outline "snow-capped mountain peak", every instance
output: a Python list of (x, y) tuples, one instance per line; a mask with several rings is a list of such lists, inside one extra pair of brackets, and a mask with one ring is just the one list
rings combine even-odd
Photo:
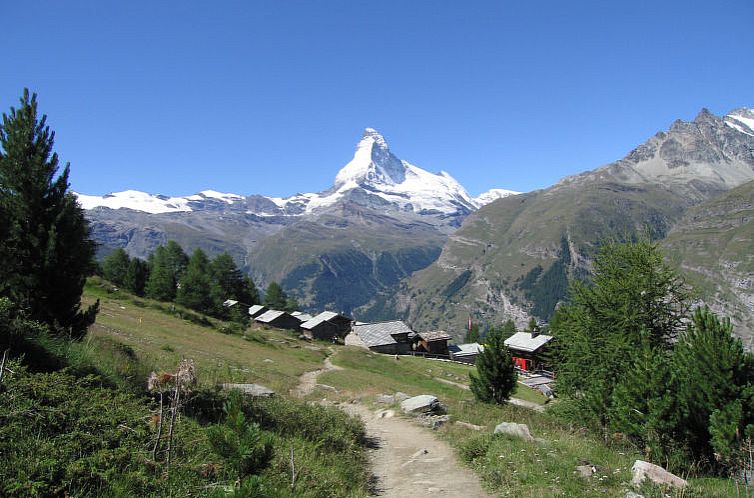
[(481, 194), (473, 199), (477, 207), (480, 207), (490, 203), (498, 199), (504, 198), (513, 195), (518, 195), (522, 193), (520, 192), (503, 189), (493, 188)]
[(355, 184), (364, 184), (362, 183), (394, 185), (405, 181), (405, 169), (400, 160), (392, 154), (384, 137), (376, 130), (372, 128), (366, 128), (362, 137), (358, 144), (352, 160), (339, 171), (335, 179), (335, 187), (338, 188), (350, 183)]
[(342, 202), (346, 201), (378, 208), (433, 215), (443, 219), (462, 217), (494, 199), (515, 193), (499, 189), (494, 189), (476, 199), (470, 197), (462, 185), (446, 172), (434, 174), (397, 157), (391, 151), (383, 135), (373, 128), (366, 128), (356, 147), (353, 157), (336, 175), (333, 187), (323, 192), (298, 194), (287, 198), (272, 198), (260, 196), (249, 198), (235, 194), (206, 190), (197, 194), (181, 197), (158, 196), (135, 191), (118, 192), (104, 196), (90, 196), (77, 194), (80, 203), (84, 209), (103, 207), (114, 209), (125, 208), (154, 214), (197, 211), (210, 208), (214, 210), (239, 209), (248, 214), (263, 216), (295, 216), (316, 213)]

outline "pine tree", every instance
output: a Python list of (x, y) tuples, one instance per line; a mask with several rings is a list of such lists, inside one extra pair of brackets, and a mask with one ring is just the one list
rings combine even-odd
[(149, 266), (146, 262), (138, 258), (132, 258), (129, 263), (126, 273), (124, 285), (130, 292), (138, 296), (143, 296), (145, 293), (145, 288), (149, 275)]
[(114, 284), (120, 286), (125, 286), (126, 277), (130, 263), (130, 259), (124, 248), (118, 248), (104, 258), (101, 265), (103, 274), (105, 278)]
[(210, 293), (210, 262), (206, 255), (201, 249), (198, 248), (192, 253), (185, 271), (181, 279), (176, 295), (176, 303), (206, 314), (212, 310), (212, 303)]
[(3, 263), (0, 267), (0, 296), (7, 297), (29, 312), (30, 318), (50, 324), (55, 331), (80, 338), (94, 319), (98, 306), (94, 305), (82, 312), (80, 302), (86, 277), (94, 267), (93, 262), (95, 245), (90, 239), (90, 228), (73, 193), (69, 191), (69, 163), (58, 175), (58, 155), (53, 152), (54, 134), (46, 124), (46, 115), (38, 119), (36, 95), (24, 90), (19, 109), (11, 107), (9, 114), (4, 114), (0, 132), (0, 232), (3, 238), (0, 248)]
[(508, 400), (516, 385), (517, 375), (511, 354), (505, 345), (501, 330), (493, 327), (488, 332), (486, 337), (483, 351), (478, 355), (475, 363), (477, 374), (470, 373), (471, 390), (477, 399), (484, 402), (502, 404)]
[(242, 273), (237, 267), (232, 257), (226, 252), (215, 257), (210, 265), (210, 269), (212, 281), (211, 291), (214, 313), (221, 318), (227, 318), (230, 314), (227, 308), (223, 307), (222, 303), (228, 299), (236, 300), (245, 305), (250, 305), (257, 304), (259, 299), (256, 288), (250, 278)]
[(149, 276), (145, 288), (145, 292), (148, 297), (156, 300), (169, 302), (175, 300), (177, 282), (169, 264), (166, 248), (163, 246), (158, 246), (150, 256), (149, 261)]
[[(684, 440), (695, 458), (713, 462), (715, 455), (729, 455), (734, 441), (730, 434), (754, 434), (754, 407), (751, 403), (751, 393), (754, 386), (754, 375), (750, 355), (745, 354), (741, 341), (732, 335), (732, 327), (728, 318), (721, 320), (706, 307), (696, 309), (693, 315), (693, 323), (681, 337), (674, 350), (673, 369), (677, 378), (678, 390), (677, 394), (681, 417), (680, 425), (684, 433)], [(735, 409), (735, 403), (741, 403), (742, 410)]]
[(557, 382), (558, 392), (573, 401), (584, 419), (606, 427), (616, 379), (622, 378), (632, 366), (637, 352), (641, 351), (645, 343), (651, 348), (670, 350), (673, 339), (681, 328), (683, 319), (688, 309), (688, 293), (681, 279), (663, 260), (663, 256), (655, 244), (645, 240), (623, 244), (611, 242), (602, 247), (594, 263), (595, 271), (592, 283), (574, 282), (571, 287), (569, 301), (558, 309), (549, 329), (557, 341), (555, 362), (558, 373)]
[(500, 332), (503, 340), (507, 339), (517, 333), (515, 324), (512, 319), (508, 319), (505, 323), (504, 321), (502, 328)]
[(264, 305), (272, 309), (282, 310), (286, 309), (288, 297), (281, 287), (277, 282), (273, 281), (267, 287), (265, 294)]
[(481, 340), (479, 330), (479, 324), (472, 324), (471, 329), (467, 333), (464, 340), (465, 343), (477, 343)]

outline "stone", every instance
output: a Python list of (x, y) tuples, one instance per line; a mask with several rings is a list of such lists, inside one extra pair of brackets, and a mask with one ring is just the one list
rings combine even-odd
[(576, 467), (576, 471), (579, 476), (583, 478), (590, 478), (594, 475), (596, 471), (595, 467), (588, 465), (580, 465)]
[(401, 402), (409, 398), (410, 396), (402, 392), (396, 392), (393, 396), (395, 402)]
[(501, 433), (516, 437), (523, 439), (527, 441), (535, 441), (529, 430), (528, 426), (525, 424), (512, 423), (506, 422), (502, 422), (495, 427), (494, 432), (496, 434)]
[(390, 418), (394, 417), (395, 413), (393, 410), (382, 410), (376, 412), (375, 415), (376, 418)]
[(272, 397), (275, 393), (274, 391), (262, 385), (256, 384), (235, 384), (227, 383), (222, 385), (223, 390), (231, 390), (235, 389), (241, 391), (242, 394), (252, 397)]
[(679, 488), (683, 488), (687, 486), (687, 481), (669, 472), (660, 466), (644, 461), (636, 460), (632, 468), (633, 477), (632, 482), (633, 485), (640, 486), (643, 481), (647, 479), (656, 484), (669, 485)]
[(639, 494), (632, 491), (628, 491), (625, 496), (625, 498), (645, 498), (644, 495)]
[(395, 402), (395, 397), (391, 395), (383, 394), (377, 394), (374, 400), (378, 403), (391, 404)]
[(401, 402), (401, 408), (404, 413), (415, 414), (430, 413), (440, 408), (440, 404), (438, 398), (432, 395), (427, 395), (425, 394), (409, 398)]
[(338, 392), (336, 388), (332, 386), (324, 384), (316, 384), (316, 388), (324, 390), (326, 390), (337, 393)]
[(450, 420), (450, 415), (424, 415), (419, 420), (420, 424), (424, 426), (429, 427), (434, 430), (439, 428)]
[(262, 361), (265, 363), (274, 363), (274, 361), (270, 359), (266, 358)]
[(466, 422), (462, 421), (456, 421), (455, 424), (461, 427), (477, 431), (480, 431), (484, 429), (484, 427)]

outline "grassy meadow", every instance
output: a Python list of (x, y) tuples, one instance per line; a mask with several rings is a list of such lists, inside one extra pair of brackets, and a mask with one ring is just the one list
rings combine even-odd
[[(308, 400), (350, 401), (357, 399), (376, 408), (375, 395), (400, 391), (409, 395), (435, 394), (446, 407), (452, 420), (436, 431), (456, 449), (461, 459), (477, 473), (494, 496), (541, 497), (623, 497), (629, 489), (633, 461), (642, 457), (639, 451), (615, 441), (604, 442), (579, 427), (565, 424), (548, 410), (552, 404), (557, 412), (557, 401), (547, 404), (548, 411), (541, 413), (512, 405), (496, 406), (477, 402), (466, 388), (473, 366), (414, 357), (396, 357), (374, 353), (358, 348), (332, 345), (328, 343), (300, 341), (293, 332), (252, 326), (243, 330), (171, 305), (134, 297), (98, 279), (91, 279), (86, 289), (85, 302), (101, 299), (101, 311), (86, 340), (77, 347), (96, 357), (101, 370), (132, 385), (139, 385), (150, 370), (170, 370), (183, 358), (193, 358), (197, 365), (200, 385), (208, 388), (223, 382), (256, 382), (267, 386), (279, 392), (283, 403), (303, 372), (320, 369), (328, 354), (339, 369), (319, 375), (318, 382), (337, 389), (316, 389)], [(319, 453), (317, 443), (310, 438), (283, 438), (285, 451), (296, 447), (310, 480), (329, 479), (331, 493), (321, 484), (311, 496), (361, 496), (367, 493), (364, 452), (352, 449), (354, 462), (361, 462), (355, 469), (339, 461), (339, 453)], [(690, 487), (682, 493), (646, 485), (639, 491), (646, 496), (720, 497), (735, 496), (735, 485), (728, 479), (692, 479)], [(526, 423), (538, 442), (528, 442), (492, 433), (496, 425), (502, 421)], [(538, 392), (521, 385), (513, 395), (542, 405), (547, 400)], [(270, 471), (285, 480), (286, 470), (285, 455), (280, 453)], [(598, 471), (590, 478), (580, 477), (575, 470), (578, 465), (592, 465)], [(296, 418), (290, 407), (277, 407), (278, 413), (289, 413), (279, 419)], [(348, 487), (343, 480), (364, 478), (364, 484)], [(484, 427), (480, 432), (453, 422), (462, 421)], [(317, 421), (310, 421), (316, 434)]]

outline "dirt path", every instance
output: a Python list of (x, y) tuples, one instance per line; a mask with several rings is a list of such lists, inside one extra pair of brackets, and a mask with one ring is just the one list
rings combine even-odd
[[(339, 407), (350, 414), (361, 417), (365, 424), (368, 436), (374, 443), (370, 456), (374, 479), (371, 486), (374, 495), (394, 498), (434, 496), (440, 495), (450, 497), (485, 498), (489, 496), (482, 488), (477, 477), (459, 463), (452, 448), (446, 443), (438, 439), (431, 431), (395, 414), (392, 410), (378, 410), (374, 412), (359, 403), (344, 403)], [(323, 369), (305, 373), (300, 378), (300, 384), (291, 393), (297, 396), (305, 396), (316, 389), (318, 376), (324, 372), (343, 369), (332, 364), (329, 355), (325, 360)]]
[(394, 498), (407, 497), (442, 496), (472, 498), (485, 498), (489, 496), (482, 488), (477, 477), (472, 472), (459, 463), (452, 448), (446, 443), (438, 439), (430, 430), (398, 416), (392, 416), (392, 410), (379, 410), (373, 413), (363, 405), (349, 404), (341, 407), (347, 412), (361, 417), (365, 424), (369, 436), (376, 441), (377, 447), (371, 451), (372, 471), (375, 478), (373, 489), (374, 495)]
[(317, 370), (304, 373), (299, 378), (299, 383), (295, 388), (291, 390), (291, 394), (297, 397), (304, 397), (314, 391), (318, 384), (317, 381), (319, 375), (328, 371), (341, 370), (344, 368), (332, 364), (330, 358), (334, 352), (331, 349), (324, 361), (324, 368)]

